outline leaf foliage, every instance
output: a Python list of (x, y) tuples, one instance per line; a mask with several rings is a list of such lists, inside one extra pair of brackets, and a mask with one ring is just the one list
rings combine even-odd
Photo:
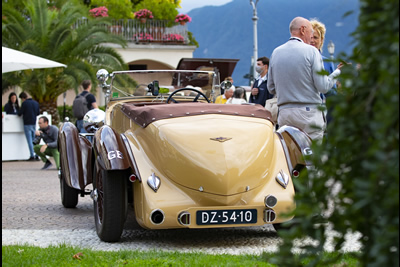
[[(277, 256), (273, 258), (274, 263), (284, 266), (302, 266), (301, 259), (311, 255), (315, 258), (306, 266), (324, 266), (338, 262), (335, 258), (328, 260), (320, 258), (328, 240), (326, 234), (331, 228), (336, 234), (334, 241), (336, 251), (342, 251), (348, 232), (360, 234), (361, 253), (356, 255), (359, 259), (362, 266), (399, 266), (399, 90), (399, 2), (394, 0), (375, 1), (371, 0), (362, 0), (358, 27), (353, 35), (356, 45), (351, 56), (341, 55), (341, 60), (354, 63), (343, 68), (341, 78), (342, 89), (339, 95), (327, 99), (327, 106), (333, 106), (333, 121), (328, 125), (327, 136), (321, 144), (313, 144), (313, 155), (311, 159), (316, 169), (307, 173), (302, 173), (299, 180), (294, 182), (302, 184), (296, 188), (296, 208), (295, 215), (298, 223), (289, 230), (279, 232), (283, 239), (283, 243)], [(304, 252), (293, 256), (294, 240), (309, 237), (317, 242), (311, 245), (297, 244)]]

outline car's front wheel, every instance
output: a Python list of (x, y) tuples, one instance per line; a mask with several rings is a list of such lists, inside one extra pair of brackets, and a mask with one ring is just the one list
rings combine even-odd
[(77, 189), (69, 187), (65, 181), (65, 177), (61, 168), (59, 173), (60, 185), (61, 197), (61, 201), (62, 203), (65, 208), (74, 208), (78, 205), (79, 192)]
[(122, 233), (126, 217), (127, 199), (127, 180), (124, 171), (113, 171), (101, 170), (97, 171), (95, 167), (94, 176), (94, 210), (96, 230), (99, 237), (102, 241), (111, 242), (115, 242), (119, 240)]

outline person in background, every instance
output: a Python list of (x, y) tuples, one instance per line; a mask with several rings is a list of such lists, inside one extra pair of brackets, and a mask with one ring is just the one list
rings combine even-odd
[(226, 103), (227, 104), (238, 104), (247, 103), (247, 102), (243, 97), (245, 93), (245, 89), (241, 87), (237, 87), (233, 94), (233, 97), (229, 98)]
[(289, 27), (291, 38), (284, 44), (273, 50), (269, 66), (268, 83), (268, 89), (270, 93), (277, 95), (277, 103), (279, 111), (278, 116), (278, 125), (281, 126), (287, 125), (296, 127), (304, 131), (314, 140), (322, 140), (326, 124), (324, 113), (318, 108), (322, 103), (320, 93), (327, 93), (332, 87), (336, 81), (335, 77), (339, 75), (342, 64), (339, 64), (338, 69), (328, 76), (319, 74), (320, 71), (324, 69), (321, 55), (317, 49), (310, 45), (313, 35), (313, 29), (310, 21), (301, 17), (296, 17), (291, 22)]
[[(234, 82), (232, 77), (230, 76), (229, 76), (225, 78), (224, 81), (228, 81), (232, 84), (231, 89), (232, 87), (234, 91), (236, 88), (233, 84)], [(222, 90), (221, 93), (222, 95), (224, 92), (224, 90)]]
[[(96, 102), (96, 99), (94, 95), (90, 93), (91, 87), (92, 85), (91, 80), (83, 80), (81, 84), (83, 88), (83, 92), (79, 95), (86, 97), (88, 111), (93, 109), (98, 108), (98, 106)], [(77, 118), (76, 124), (78, 129), (80, 133), (87, 133), (83, 125), (83, 115), (81, 118)]]
[(8, 101), (4, 107), (4, 112), (5, 110), (6, 114), (13, 115), (18, 115), (18, 112), (20, 108), (18, 103), (17, 96), (15, 92), (13, 92), (9, 94)]
[(147, 92), (146, 88), (142, 87), (138, 87), (133, 94), (135, 96), (145, 96)]
[[(323, 60), (324, 68), (330, 75), (334, 70), (335, 70), (333, 62), (328, 61), (327, 62), (328, 58), (322, 55), (322, 49), (324, 42), (326, 32), (326, 28), (325, 25), (316, 19), (311, 19), (310, 21), (312, 25), (314, 32), (313, 37), (310, 44), (318, 49), (318, 50), (321, 54)], [(337, 93), (337, 89), (336, 82), (331, 89), (325, 94), (320, 94), (323, 103), (325, 103), (327, 97), (338, 94)], [(332, 116), (331, 114), (333, 107), (329, 107), (329, 109), (325, 112), (327, 121), (327, 125), (332, 120)]]
[(233, 87), (229, 87), (231, 88), (225, 90), (224, 94), (221, 95), (216, 98), (215, 103), (216, 104), (226, 104), (227, 100), (231, 98), (233, 95), (234, 91)]
[[(44, 170), (49, 168), (53, 165), (45, 156), (49, 156), (53, 157), (58, 171), (59, 167), (59, 163), (60, 159), (57, 142), (58, 140), (58, 129), (56, 126), (50, 125), (47, 117), (44, 116), (40, 117), (38, 122), (39, 126), (39, 130), (35, 132), (35, 136), (36, 134), (34, 149), (35, 152), (45, 164), (41, 169)], [(39, 145), (40, 139), (43, 139), (45, 145)]]
[(265, 57), (261, 57), (257, 59), (256, 72), (259, 73), (259, 78), (255, 80), (251, 89), (251, 95), (250, 93), (249, 103), (253, 103), (262, 105), (264, 108), (267, 100), (273, 98), (273, 94), (269, 94), (271, 93), (267, 90), (267, 76), (269, 65), (269, 58)]
[(20, 110), (18, 112), (18, 116), (22, 116), (23, 118), (24, 130), (29, 149), (30, 153), (30, 157), (27, 161), (33, 161), (40, 159), (34, 154), (33, 143), (32, 143), (35, 137), (36, 122), (36, 118), (39, 114), (39, 103), (31, 98), (29, 98), (25, 92), (22, 92), (18, 95), (22, 102)]

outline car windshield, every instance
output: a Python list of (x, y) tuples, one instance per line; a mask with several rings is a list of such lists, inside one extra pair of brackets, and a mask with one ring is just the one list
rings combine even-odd
[(181, 92), (182, 95), (190, 96), (191, 94), (198, 95), (190, 89), (197, 90), (205, 94), (211, 101), (220, 94), (219, 82), (217, 76), (214, 71), (199, 71), (177, 70), (140, 70), (136, 71), (114, 71), (111, 76), (110, 100), (114, 100), (118, 98), (123, 98), (127, 97), (152, 95), (159, 96), (167, 95), (178, 89), (189, 88)]

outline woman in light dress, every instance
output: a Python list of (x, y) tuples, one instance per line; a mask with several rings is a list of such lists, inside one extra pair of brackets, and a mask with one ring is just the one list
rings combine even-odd
[(226, 104), (240, 104), (247, 103), (247, 102), (244, 98), (245, 91), (244, 88), (240, 87), (236, 87), (235, 91), (234, 92), (232, 97), (227, 100)]

